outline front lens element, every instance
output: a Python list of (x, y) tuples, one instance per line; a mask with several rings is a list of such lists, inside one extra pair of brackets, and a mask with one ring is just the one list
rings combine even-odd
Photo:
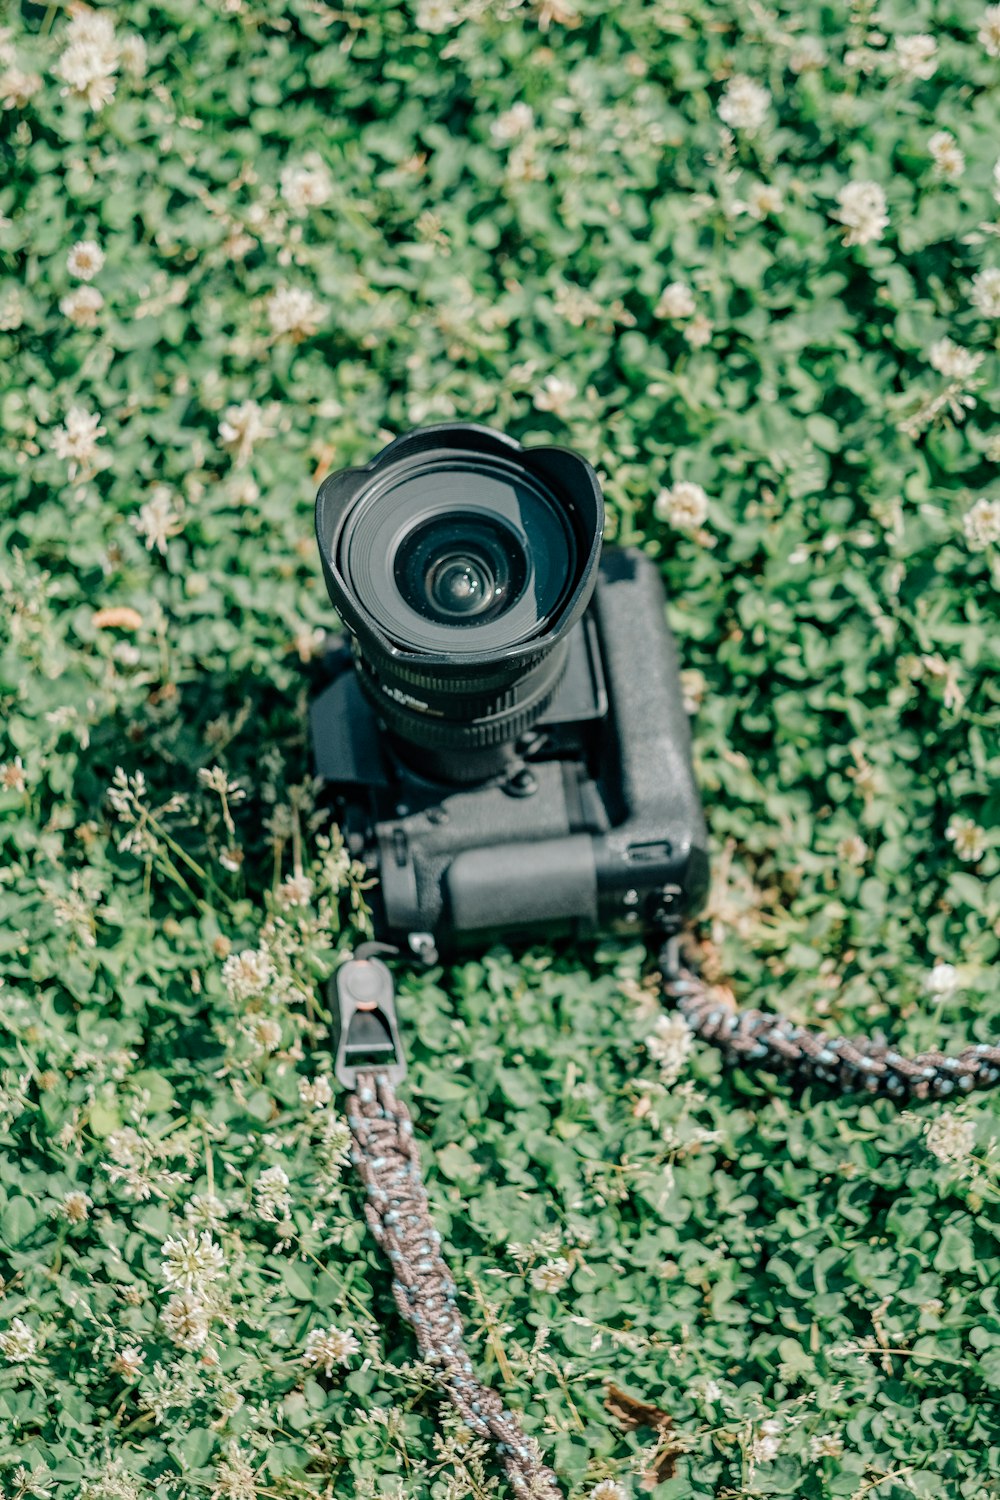
[(390, 640), (407, 652), (434, 651), (458, 656), (496, 654), (544, 633), (579, 578), (580, 535), (573, 513), (552, 487), (506, 457), (456, 454), (434, 449), (376, 473), (340, 533), (337, 561), (357, 600)]
[(483, 624), (505, 613), (522, 594), (529, 573), (522, 543), (514, 531), (489, 517), (460, 515), (438, 516), (414, 528), (401, 543), (394, 559), (393, 576), (402, 600), (424, 620), (443, 625)]
[(475, 559), (461, 555), (444, 559), (430, 570), (427, 594), (429, 602), (443, 616), (460, 618), (479, 613), (490, 606), (496, 595), (496, 586), (488, 571)]

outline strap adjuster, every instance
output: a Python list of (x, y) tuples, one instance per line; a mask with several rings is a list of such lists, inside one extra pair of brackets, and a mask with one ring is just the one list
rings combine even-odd
[(394, 951), (381, 945), (365, 944), (337, 970), (331, 982), (335, 1040), (335, 1076), (346, 1089), (355, 1090), (359, 1071), (383, 1073), (394, 1086), (406, 1076), (406, 1064), (399, 1036), (392, 975), (386, 966), (371, 950)]

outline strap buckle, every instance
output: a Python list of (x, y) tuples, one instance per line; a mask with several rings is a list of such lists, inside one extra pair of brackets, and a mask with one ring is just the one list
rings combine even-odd
[(400, 1042), (392, 975), (375, 953), (397, 951), (386, 944), (363, 944), (337, 970), (331, 982), (334, 1017), (335, 1055), (334, 1071), (338, 1081), (351, 1091), (357, 1087), (358, 1071), (383, 1073), (394, 1086), (406, 1076), (406, 1063)]

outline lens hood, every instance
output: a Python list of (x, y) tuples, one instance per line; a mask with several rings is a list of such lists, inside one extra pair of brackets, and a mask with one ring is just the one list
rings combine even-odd
[[(321, 483), (316, 502), (316, 534), (329, 596), (353, 638), (360, 680), (396, 741), (425, 750), (451, 752), (450, 779), (468, 779), (459, 766), (461, 754), (507, 744), (544, 711), (559, 684), (567, 634), (588, 607), (596, 581), (604, 521), (603, 497), (594, 470), (580, 455), (562, 447), (527, 448), (485, 425), (446, 422), (408, 432), (390, 443), (369, 464), (336, 472)], [(461, 610), (462, 599), (479, 589), (488, 607)]]

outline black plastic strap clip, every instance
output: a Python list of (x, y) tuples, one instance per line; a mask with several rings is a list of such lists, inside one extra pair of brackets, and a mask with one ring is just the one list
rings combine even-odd
[(392, 953), (396, 949), (380, 944), (363, 944), (336, 972), (331, 982), (331, 998), (334, 1015), (335, 1054), (334, 1074), (343, 1086), (352, 1090), (356, 1088), (358, 1071), (383, 1073), (394, 1086), (406, 1076), (406, 1064), (400, 1041), (395, 1005), (393, 980), (389, 968), (374, 954), (380, 951)]

